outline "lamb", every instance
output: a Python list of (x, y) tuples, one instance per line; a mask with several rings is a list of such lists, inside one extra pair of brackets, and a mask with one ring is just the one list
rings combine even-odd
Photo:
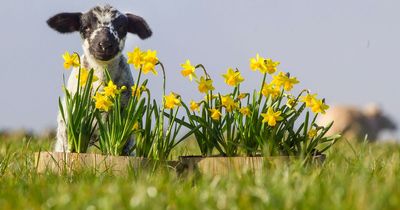
[[(47, 24), (53, 29), (61, 33), (79, 32), (82, 39), (83, 54), (81, 58), (82, 67), (89, 69), (94, 69), (94, 74), (100, 79), (92, 85), (102, 88), (106, 78), (104, 71), (106, 67), (114, 83), (119, 87), (125, 86), (130, 87), (133, 85), (133, 78), (125, 57), (121, 53), (124, 47), (127, 33), (132, 33), (138, 35), (140, 39), (145, 39), (151, 36), (152, 32), (147, 23), (142, 17), (129, 13), (123, 14), (108, 4), (104, 6), (97, 6), (84, 13), (59, 13), (47, 20)], [(66, 126), (59, 112), (57, 120), (58, 124), (56, 142), (54, 150), (57, 152), (68, 152)], [(70, 75), (67, 84), (67, 89), (72, 92), (76, 92), (78, 70), (74, 69)], [(121, 101), (122, 107), (126, 105), (131, 95), (130, 88), (121, 96)], [(128, 154), (130, 149), (133, 145), (133, 140), (130, 140), (124, 147), (124, 155)]]
[(388, 117), (384, 115), (380, 107), (374, 104), (370, 104), (363, 109), (357, 107), (349, 106), (336, 106), (329, 109), (326, 114), (321, 116), (318, 123), (320, 125), (326, 125), (333, 121), (335, 122), (327, 134), (327, 135), (331, 135), (337, 133), (341, 133), (345, 137), (351, 140), (364, 140), (366, 136), (369, 141), (376, 141), (380, 132), (385, 129), (390, 130), (396, 130), (396, 124)]

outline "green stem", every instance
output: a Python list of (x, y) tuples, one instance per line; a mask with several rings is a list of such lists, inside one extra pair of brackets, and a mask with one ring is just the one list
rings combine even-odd
[(206, 79), (211, 79), (211, 78), (207, 72), (205, 68), (202, 64), (199, 64), (195, 66), (196, 70), (197, 68), (201, 68), (204, 72), (206, 76)]
[(264, 86), (266, 78), (267, 73), (264, 73), (264, 74), (261, 87), (259, 95), (258, 104), (260, 104), (262, 97), (262, 90)]
[(164, 118), (165, 102), (164, 97), (166, 94), (166, 77), (164, 65), (159, 61), (158, 60), (158, 64), (160, 64), (163, 74), (163, 90), (162, 105), (160, 114), (159, 131), (159, 138), (158, 140), (162, 142), (163, 140), (164, 131), (163, 133), (164, 122)]

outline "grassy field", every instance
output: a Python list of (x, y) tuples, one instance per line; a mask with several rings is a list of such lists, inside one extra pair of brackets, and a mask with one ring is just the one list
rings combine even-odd
[[(284, 165), (271, 169), (266, 173), (259, 176), (254, 176), (247, 174), (240, 177), (234, 174), (227, 177), (177, 177), (173, 172), (164, 171), (131, 173), (127, 176), (114, 176), (110, 174), (94, 174), (88, 171), (72, 175), (36, 174), (33, 161), (33, 152), (50, 149), (50, 142), (42, 140), (9, 140), (1, 139), (0, 144), (0, 210), (13, 209), (119, 209), (342, 209), (400, 209), (400, 146), (395, 144), (360, 144), (351, 146), (345, 142), (335, 145), (329, 153), (325, 162), (322, 166), (303, 166), (299, 163)], [(184, 146), (179, 150), (188, 154), (189, 149)]]

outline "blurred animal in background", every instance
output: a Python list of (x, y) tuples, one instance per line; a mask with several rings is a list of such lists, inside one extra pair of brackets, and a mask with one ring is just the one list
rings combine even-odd
[(384, 114), (379, 106), (375, 104), (370, 104), (363, 108), (352, 106), (343, 106), (345, 105), (331, 107), (326, 113), (325, 115), (322, 115), (317, 123), (320, 125), (327, 125), (331, 122), (334, 121), (333, 125), (329, 131), (328, 131), (327, 135), (332, 135), (337, 133), (341, 133), (343, 137), (344, 137), (350, 140), (354, 139), (360, 141), (366, 139), (372, 142), (377, 140), (380, 132), (384, 130), (388, 130), (393, 131), (397, 129), (395, 124), (389, 117)]
[[(82, 67), (89, 69), (94, 69), (94, 73), (99, 79), (101, 90), (106, 78), (103, 70), (107, 68), (112, 80), (118, 87), (130, 87), (134, 85), (133, 80), (129, 65), (127, 64), (126, 59), (122, 54), (126, 39), (127, 33), (136, 34), (140, 39), (145, 39), (151, 36), (152, 32), (147, 23), (142, 17), (129, 13), (123, 13), (108, 4), (104, 6), (97, 6), (84, 13), (79, 12), (71, 13), (60, 13), (50, 18), (47, 22), (51, 28), (61, 33), (66, 33), (79, 32), (82, 39), (82, 45), (84, 53), (81, 57)], [(57, 141), (55, 147), (55, 151), (60, 152), (68, 151), (66, 125), (60, 114), (58, 116)], [(74, 69), (69, 77), (67, 87), (69, 91), (75, 92), (77, 82), (78, 69)], [(129, 100), (131, 93), (129, 88), (122, 94), (121, 102), (124, 107)], [(128, 154), (133, 144), (133, 139), (125, 145), (124, 154)]]

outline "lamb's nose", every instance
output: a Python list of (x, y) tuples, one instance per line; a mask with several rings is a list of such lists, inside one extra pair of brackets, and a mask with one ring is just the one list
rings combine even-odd
[(102, 50), (104, 50), (108, 49), (112, 46), (111, 42), (107, 41), (102, 41), (98, 43), (100, 44), (99, 45)]

